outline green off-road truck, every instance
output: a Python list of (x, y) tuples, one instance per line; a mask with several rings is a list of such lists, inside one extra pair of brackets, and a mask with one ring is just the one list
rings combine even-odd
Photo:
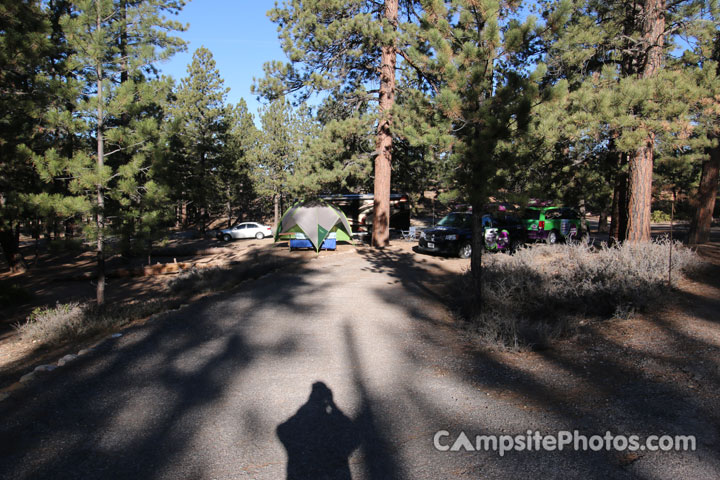
[[(571, 208), (552, 206), (544, 207), (527, 207), (523, 216), (523, 222), (527, 230), (528, 240), (533, 241), (541, 240), (545, 241), (549, 244), (554, 244), (561, 241), (579, 239), (582, 231), (581, 226), (582, 221), (579, 215), (575, 210)], [(587, 227), (583, 233), (588, 232)]]

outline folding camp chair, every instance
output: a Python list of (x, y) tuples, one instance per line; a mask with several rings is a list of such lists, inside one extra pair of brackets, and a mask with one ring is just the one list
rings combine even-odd
[(417, 227), (413, 226), (412, 226), (407, 230), (401, 230), (401, 232), (402, 236), (405, 241), (416, 241), (417, 239)]

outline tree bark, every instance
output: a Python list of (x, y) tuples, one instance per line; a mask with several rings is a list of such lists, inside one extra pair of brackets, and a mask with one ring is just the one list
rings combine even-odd
[(581, 238), (588, 234), (589, 234), (588, 229), (586, 223), (586, 215), (587, 215), (585, 199), (581, 198), (579, 201), (579, 215), (581, 220), (580, 225), (580, 229), (577, 233), (577, 238)]
[(24, 258), (19, 248), (19, 230), (10, 226), (7, 228), (0, 229), (0, 247), (12, 273), (25, 273), (28, 268)]
[(483, 203), (472, 203), (472, 235), (471, 272), (471, 276), (473, 283), (473, 313), (479, 314), (482, 310), (482, 256), (484, 248), (484, 244), (482, 220)]
[[(625, 238), (632, 243), (650, 241), (650, 227), (652, 192), (652, 179), (654, 146), (655, 136), (651, 131), (643, 144), (631, 156), (629, 162), (628, 189), (628, 226)], [(665, 0), (645, 0), (641, 10), (641, 23), (643, 43), (643, 58), (641, 74), (641, 78), (650, 78), (656, 75), (662, 65), (665, 23)]]
[(697, 196), (697, 206), (691, 222), (688, 240), (690, 244), (701, 244), (710, 241), (710, 232), (718, 189), (718, 183), (720, 171), (720, 145), (710, 149), (709, 154), (709, 158), (703, 162), (700, 183)]
[(609, 231), (609, 245), (622, 241), (625, 237), (627, 226), (627, 175), (622, 169), (624, 161), (624, 154), (618, 154), (618, 172), (616, 175), (612, 202), (611, 211), (611, 223)]
[[(104, 190), (101, 179), (97, 185), (97, 208), (96, 217), (97, 239), (97, 276), (96, 299), (98, 305), (104, 304), (105, 298), (105, 268), (104, 245), (104, 230), (105, 226), (104, 209)], [(99, 60), (96, 66), (97, 82), (97, 169), (98, 176), (100, 176), (104, 166), (103, 110), (102, 65)], [(97, 20), (97, 29), (100, 30), (102, 21), (99, 3), (96, 4)]]
[(184, 231), (188, 228), (188, 202), (184, 200), (183, 200), (181, 201), (180, 202), (180, 216), (181, 226)]
[[(127, 23), (127, 0), (120, 0), (120, 15), (124, 21), (123, 24), (119, 39), (119, 46), (121, 57), (121, 70), (120, 75), (121, 83), (125, 83), (129, 78), (129, 65), (127, 51), (128, 42)], [(127, 116), (125, 113), (122, 124), (127, 125)]]
[(631, 157), (629, 164), (628, 185), (627, 231), (625, 236), (626, 240), (633, 243), (646, 241), (650, 241), (650, 236), (652, 189), (653, 157), (653, 147), (654, 137), (652, 134), (646, 144), (635, 152)]
[(600, 211), (599, 216), (598, 225), (597, 229), (598, 233), (605, 233), (609, 231), (608, 224), (608, 216), (607, 211), (603, 209), (603, 210)]
[[(392, 125), (391, 112), (395, 99), (395, 71), (397, 51), (393, 40), (392, 44), (381, 46), (380, 86), (379, 91), (379, 117), (376, 141), (376, 149), (374, 187), (374, 208), (372, 241), (374, 247), (383, 247), (389, 245), (390, 203), (392, 145)], [(397, 28), (398, 18), (398, 0), (385, 0), (384, 13), (384, 18), (389, 22), (393, 29)]]
[(233, 211), (231, 198), (231, 194), (230, 187), (227, 187), (226, 190), (227, 201), (226, 202), (226, 209), (228, 218), (227, 223), (227, 228), (231, 228), (232, 226), (232, 220), (233, 214), (232, 216)]
[(280, 217), (280, 197), (279, 193), (275, 193), (273, 198), (274, 208), (274, 224), (275, 228), (278, 228)]

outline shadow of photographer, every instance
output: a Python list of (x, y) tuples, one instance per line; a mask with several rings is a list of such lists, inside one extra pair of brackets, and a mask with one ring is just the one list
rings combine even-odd
[(276, 432), (288, 455), (287, 472), (287, 480), (331, 479), (343, 480), (351, 478), (348, 460), (351, 453), (359, 446), (360, 438), (358, 430), (353, 421), (344, 414), (334, 403), (332, 391), (322, 382), (314, 382), (308, 401), (291, 417), (277, 427)]

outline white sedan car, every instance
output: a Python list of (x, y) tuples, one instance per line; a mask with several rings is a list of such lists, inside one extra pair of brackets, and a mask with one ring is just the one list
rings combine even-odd
[(245, 222), (228, 229), (224, 229), (220, 231), (219, 238), (225, 241), (230, 241), (234, 239), (252, 238), (261, 239), (272, 235), (271, 227), (253, 222)]

